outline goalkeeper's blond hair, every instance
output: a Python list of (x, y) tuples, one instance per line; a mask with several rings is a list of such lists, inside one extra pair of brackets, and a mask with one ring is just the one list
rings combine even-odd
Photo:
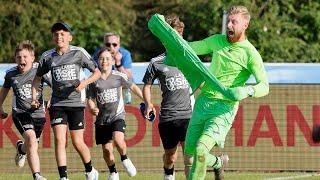
[(228, 11), (228, 15), (231, 16), (229, 15), (241, 14), (248, 23), (250, 22), (250, 18), (251, 18), (250, 14), (248, 10), (245, 6), (232, 6)]

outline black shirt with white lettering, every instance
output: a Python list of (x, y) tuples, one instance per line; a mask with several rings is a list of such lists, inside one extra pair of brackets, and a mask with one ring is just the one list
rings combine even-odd
[(5, 88), (11, 88), (12, 86), (13, 91), (12, 110), (13, 114), (18, 113), (24, 113), (26, 112), (31, 113), (32, 118), (44, 118), (45, 116), (45, 111), (43, 99), (43, 90), (44, 82), (45, 82), (49, 85), (51, 85), (51, 78), (49, 74), (44, 75), (38, 89), (38, 93), (37, 98), (39, 102), (42, 105), (37, 109), (35, 110), (31, 109), (32, 93), (31, 86), (32, 88), (32, 83), (37, 71), (38, 63), (33, 63), (32, 68), (27, 72), (22, 74), (17, 66), (14, 67), (10, 69), (6, 72), (5, 79), (3, 86)]
[(87, 92), (87, 97), (91, 99), (95, 99), (96, 100), (99, 111), (95, 124), (102, 125), (107, 125), (119, 119), (125, 119), (125, 115), (124, 104), (122, 94), (122, 87), (128, 88), (132, 85), (132, 81), (128, 79), (127, 75), (123, 73), (115, 71), (111, 71), (113, 72), (105, 79), (101, 78), (89, 85)]
[(85, 107), (85, 88), (79, 94), (75, 89), (75, 84), (85, 78), (84, 71), (83, 67), (92, 72), (93, 70), (97, 68), (97, 64), (92, 60), (90, 56), (84, 48), (78, 47), (70, 45), (68, 51), (61, 55), (56, 52), (56, 49), (52, 49), (47, 51), (42, 54), (39, 67), (37, 72), (37, 76), (42, 76), (51, 70), (52, 82), (52, 91), (51, 106), (74, 107)]
[(162, 98), (160, 115), (161, 117), (160, 119), (161, 123), (166, 121), (170, 121), (176, 119), (190, 119), (192, 110), (191, 106), (190, 93), (190, 88), (189, 84), (180, 70), (175, 67), (165, 65), (163, 62), (165, 58), (165, 54), (162, 54), (152, 59), (145, 73), (143, 80), (144, 84), (153, 84), (155, 79), (158, 79), (159, 83), (162, 93)]

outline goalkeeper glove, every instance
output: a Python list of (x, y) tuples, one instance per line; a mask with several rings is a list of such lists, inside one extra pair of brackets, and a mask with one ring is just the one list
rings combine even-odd
[(253, 97), (254, 95), (254, 90), (252, 86), (245, 86), (243, 87), (236, 87), (227, 89), (227, 91), (233, 101), (234, 100), (239, 101), (244, 99), (248, 97)]

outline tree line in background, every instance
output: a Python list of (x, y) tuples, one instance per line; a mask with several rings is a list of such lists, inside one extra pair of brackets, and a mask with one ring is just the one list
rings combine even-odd
[(296, 62), (307, 63), (320, 62), (320, 12), (320, 2), (312, 0), (289, 0), (285, 1), (273, 0), (231, 0), (227, 2), (220, 0), (116, 0), (50, 0), (18, 0), (10, 1), (0, 0), (1, 4), (0, 9), (0, 62), (13, 62), (14, 47), (20, 42), (27, 39), (32, 40), (36, 47), (37, 56), (40, 56), (42, 52), (53, 47), (50, 30), (52, 23), (62, 20), (72, 26), (74, 37), (72, 44), (84, 47), (91, 55), (96, 48), (102, 45), (102, 37), (105, 32), (117, 32), (121, 37), (122, 45), (131, 51), (135, 62), (149, 61), (150, 58), (164, 52), (163, 47), (147, 28), (148, 19), (155, 13), (165, 14), (177, 14), (185, 22), (185, 29), (184, 38), (188, 41), (200, 40), (216, 33), (221, 33), (223, 11), (234, 5), (245, 5), (251, 13), (252, 18), (247, 34), (249, 40), (259, 51), (265, 62)]

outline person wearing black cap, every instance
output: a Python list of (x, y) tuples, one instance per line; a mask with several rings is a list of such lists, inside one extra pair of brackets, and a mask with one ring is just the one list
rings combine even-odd
[[(52, 91), (51, 106), (49, 110), (51, 121), (51, 125), (54, 133), (55, 151), (56, 159), (60, 176), (60, 179), (67, 179), (66, 141), (67, 128), (69, 128), (73, 146), (77, 151), (80, 156), (85, 167), (86, 180), (94, 180), (98, 179), (98, 173), (96, 169), (92, 167), (90, 151), (84, 141), (84, 121), (85, 95), (85, 87), (99, 78), (101, 74), (97, 66), (85, 49), (70, 45), (73, 37), (71, 29), (69, 25), (63, 22), (58, 22), (52, 25), (51, 31), (54, 43), (56, 47), (43, 53), (40, 60), (38, 69), (32, 85), (32, 105), (36, 107), (38, 104), (36, 97), (37, 92), (36, 90), (43, 75), (51, 71), (52, 81)], [(83, 76), (83, 67), (91, 71), (92, 75), (86, 79)]]

